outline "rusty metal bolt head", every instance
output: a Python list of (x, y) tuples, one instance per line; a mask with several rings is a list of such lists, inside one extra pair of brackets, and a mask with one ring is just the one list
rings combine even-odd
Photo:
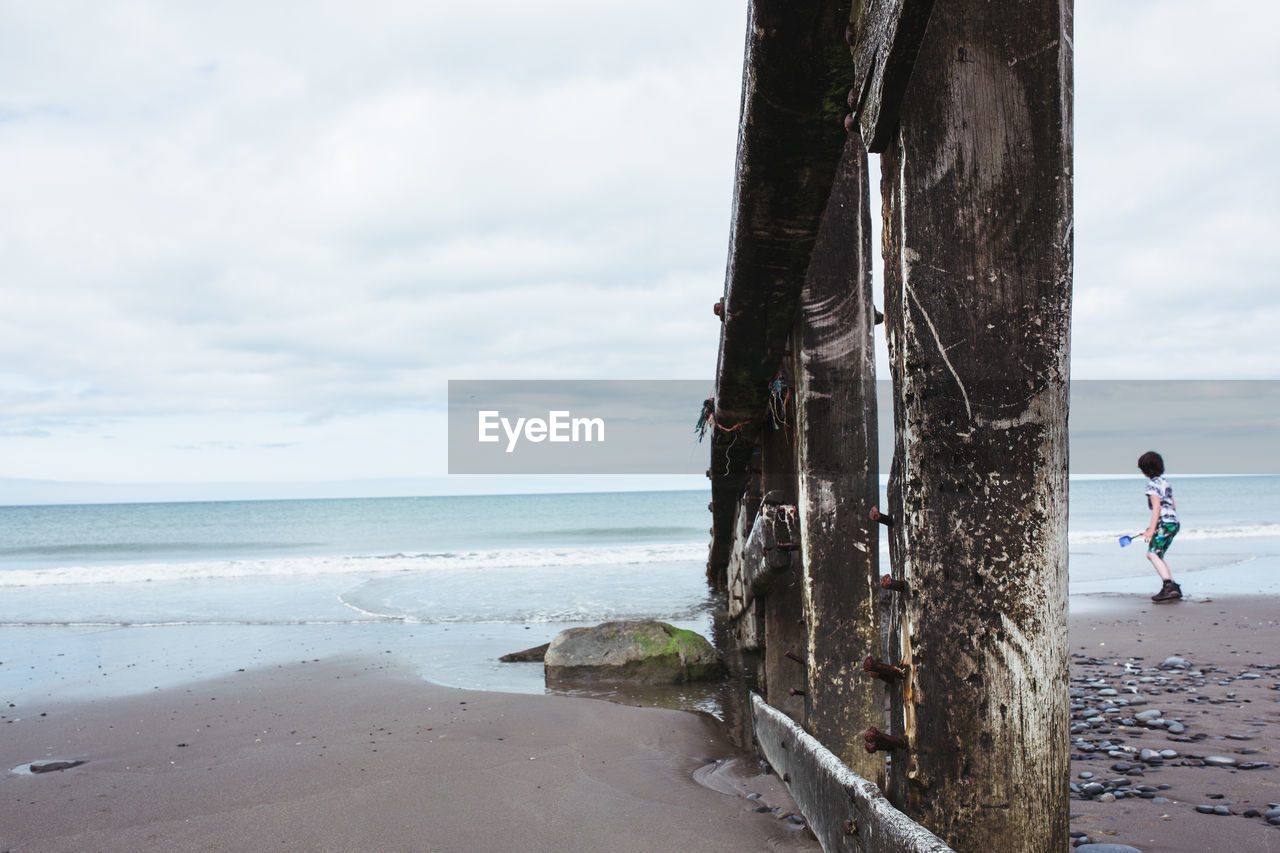
[(869, 512), (869, 517), (871, 521), (880, 523), (888, 527), (892, 527), (894, 522), (892, 516), (882, 513), (877, 506), (873, 506)]
[(857, 102), (857, 88), (851, 88), (847, 95), (847, 104), (851, 109), (855, 109)]
[(886, 574), (881, 577), (880, 584), (882, 589), (900, 592), (905, 592), (907, 588), (906, 582), (902, 580), (894, 579), (891, 574)]
[(713, 312), (715, 315), (723, 320), (725, 312), (724, 309), (724, 298), (722, 298), (716, 302), (713, 307)]
[(852, 22), (851, 22), (846, 25), (844, 38), (847, 44), (851, 46), (853, 45), (856, 39), (856, 32), (854, 29)]
[(804, 696), (806, 691), (793, 687), (789, 689), (789, 695), (794, 696)]
[(791, 650), (784, 651), (784, 656), (789, 659), (798, 663), (802, 664), (806, 663), (804, 659), (793, 651)]
[(863, 668), (864, 672), (879, 678), (887, 682), (891, 682), (904, 679), (906, 674), (901, 668), (887, 663), (869, 655), (863, 660)]
[(848, 113), (845, 117), (843, 122), (846, 133), (852, 133), (858, 124), (855, 115), (852, 113)]
[(869, 754), (879, 751), (908, 750), (908, 743), (905, 737), (882, 732), (872, 725), (864, 733), (864, 748)]

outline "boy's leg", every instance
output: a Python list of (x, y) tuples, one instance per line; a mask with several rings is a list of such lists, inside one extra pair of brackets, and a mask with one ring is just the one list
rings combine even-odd
[(1172, 581), (1172, 575), (1170, 569), (1163, 559), (1154, 552), (1148, 551), (1147, 556), (1160, 577), (1165, 581)]

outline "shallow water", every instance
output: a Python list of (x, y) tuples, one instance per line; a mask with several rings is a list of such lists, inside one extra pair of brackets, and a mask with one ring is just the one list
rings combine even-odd
[[(707, 492), (687, 492), (29, 507), (0, 507), (0, 693), (5, 701), (135, 693), (246, 669), (345, 654), (392, 653), (434, 681), (458, 687), (534, 692), (544, 690), (539, 664), (500, 664), (499, 655), (546, 642), (564, 628), (623, 618), (656, 618), (709, 635), (714, 598), (705, 586)], [(1167, 556), (1188, 597), (1280, 592), (1280, 477), (1172, 479), (1184, 527)], [(1152, 593), (1159, 585), (1139, 543), (1121, 549), (1116, 539), (1146, 525), (1142, 479), (1137, 477), (1072, 482), (1070, 545), (1072, 608), (1118, 593)]]

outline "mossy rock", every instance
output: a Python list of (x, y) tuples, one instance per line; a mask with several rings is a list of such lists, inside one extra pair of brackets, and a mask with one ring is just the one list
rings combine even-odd
[(710, 642), (696, 632), (679, 629), (659, 621), (618, 621), (587, 628), (573, 628), (560, 632), (551, 642), (544, 659), (546, 680), (551, 683), (615, 682), (637, 684), (674, 684), (708, 680), (723, 676), (723, 664)]

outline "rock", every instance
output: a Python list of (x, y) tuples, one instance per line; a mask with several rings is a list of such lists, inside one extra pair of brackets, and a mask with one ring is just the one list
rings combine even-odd
[(52, 760), (31, 763), (28, 768), (31, 773), (36, 774), (62, 771), (76, 767), (86, 763), (82, 760)]
[(656, 621), (622, 621), (605, 623), (591, 628), (573, 628), (560, 632), (551, 642), (544, 657), (546, 681), (551, 682), (592, 682), (609, 681), (639, 684), (668, 684), (706, 680), (722, 676), (723, 665), (711, 644), (699, 634)]
[(1211, 766), (1232, 767), (1238, 764), (1237, 760), (1228, 756), (1206, 756), (1203, 760), (1205, 765)]
[(1110, 792), (1108, 792), (1096, 797), (1097, 801), (1101, 803), (1110, 803), (1115, 802), (1117, 798), (1115, 794)]
[(1190, 662), (1184, 658), (1177, 656), (1170, 656), (1159, 666), (1163, 669), (1186, 669), (1190, 667)]
[(548, 649), (550, 644), (546, 643), (535, 647), (501, 656), (499, 660), (503, 662), (542, 662)]

